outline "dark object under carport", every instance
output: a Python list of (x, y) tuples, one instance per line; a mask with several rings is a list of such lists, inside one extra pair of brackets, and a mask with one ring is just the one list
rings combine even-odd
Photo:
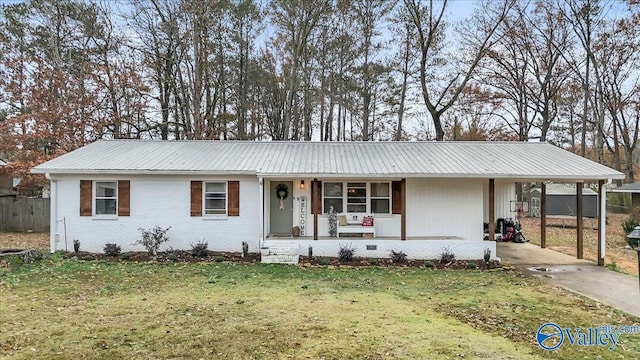
[[(555, 216), (559, 215), (566, 216), (577, 216), (576, 202), (576, 184), (548, 184), (546, 187), (546, 216)], [(583, 217), (594, 218), (598, 216), (598, 205), (597, 192), (587, 188), (583, 188)], [(530, 214), (534, 216), (540, 216), (541, 192), (539, 187), (535, 187), (530, 190)]]
[(627, 235), (626, 239), (628, 244), (632, 249), (636, 251), (638, 256), (639, 282), (640, 282), (640, 226), (636, 226), (632, 232)]

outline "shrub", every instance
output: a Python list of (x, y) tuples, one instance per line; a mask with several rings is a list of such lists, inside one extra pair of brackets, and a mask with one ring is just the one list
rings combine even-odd
[(491, 249), (487, 248), (485, 248), (484, 253), (484, 262), (488, 264), (490, 260), (491, 256)]
[(467, 268), (471, 269), (475, 269), (479, 266), (478, 265), (475, 261), (469, 261), (467, 264)]
[(143, 245), (145, 248), (153, 257), (155, 260), (157, 257), (157, 253), (162, 243), (169, 241), (169, 239), (166, 234), (171, 227), (164, 229), (159, 226), (155, 226), (154, 228), (150, 229), (139, 228), (139, 231), (141, 231), (142, 239), (136, 241), (133, 245)]
[(331, 260), (328, 258), (321, 258), (319, 262), (321, 266), (322, 265), (331, 265)]
[(107, 243), (104, 248), (104, 252), (107, 256), (111, 256), (114, 257), (119, 255), (121, 251), (121, 247), (119, 245), (111, 243)]
[(405, 263), (407, 260), (407, 254), (402, 251), (397, 251), (391, 250), (390, 253), (390, 258), (392, 263), (396, 264)]
[(123, 253), (120, 255), (120, 259), (123, 260), (129, 260), (131, 257), (131, 253), (127, 252), (128, 253)]
[(425, 267), (430, 268), (434, 268), (435, 266), (434, 262), (432, 261), (425, 261), (425, 264), (424, 262)]
[(78, 254), (78, 253), (80, 249), (80, 241), (78, 239), (74, 239), (73, 241), (73, 245), (74, 253)]
[(220, 255), (216, 256), (214, 258), (215, 263), (216, 262), (223, 262), (225, 259), (225, 257)]
[(191, 244), (191, 255), (194, 257), (205, 257), (207, 254), (208, 244), (209, 243), (203, 240), (204, 241), (199, 242), (195, 245)]
[(376, 258), (369, 258), (368, 261), (369, 265), (375, 266), (379, 264), (379, 260)]
[(450, 263), (455, 260), (455, 254), (452, 252), (451, 251), (449, 247), (444, 247), (441, 253), (440, 263), (445, 264)]
[(171, 261), (176, 261), (178, 259), (178, 255), (177, 254), (172, 252), (172, 253), (167, 254), (167, 259)]
[(355, 250), (351, 244), (340, 244), (339, 246), (338, 257), (340, 262), (343, 263), (348, 263), (353, 261)]
[(626, 235), (632, 232), (636, 226), (640, 225), (640, 220), (637, 216), (632, 215), (623, 221), (622, 226)]
[(246, 259), (247, 257), (248, 259), (249, 248), (248, 243), (245, 241), (243, 241), (242, 244), (242, 257)]

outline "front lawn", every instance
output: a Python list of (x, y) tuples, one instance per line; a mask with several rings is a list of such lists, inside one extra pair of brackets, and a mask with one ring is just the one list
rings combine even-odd
[(600, 347), (577, 348), (566, 344), (552, 354), (540, 349), (535, 342), (535, 332), (544, 322), (554, 322), (566, 327), (588, 327), (607, 324), (626, 325), (638, 324), (638, 319), (512, 271), (463, 271), (391, 268), (331, 269), (259, 264), (243, 265), (228, 263), (139, 263), (67, 260), (55, 257), (11, 271), (0, 269), (0, 357), (21, 359), (42, 358), (141, 358), (322, 359), (459, 358), (523, 359), (553, 357), (565, 359), (580, 358), (640, 358), (640, 335), (622, 335), (614, 352)]

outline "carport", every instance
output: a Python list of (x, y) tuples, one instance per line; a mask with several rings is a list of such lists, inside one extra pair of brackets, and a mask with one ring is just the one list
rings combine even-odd
[[(547, 168), (540, 169), (541, 178), (513, 179), (518, 182), (541, 182), (540, 211), (540, 230), (541, 238), (540, 247), (544, 249), (547, 247), (546, 240), (546, 221), (547, 217), (546, 208), (546, 199), (547, 185), (551, 183), (570, 183), (575, 184), (576, 194), (575, 200), (576, 218), (576, 239), (577, 259), (583, 259), (584, 255), (583, 212), (583, 189), (585, 183), (597, 183), (598, 205), (599, 210), (597, 215), (598, 229), (597, 252), (597, 265), (604, 266), (606, 243), (606, 187), (614, 179), (625, 179), (624, 174), (599, 164), (594, 164), (593, 168), (565, 169), (555, 168), (559, 162), (554, 162), (551, 158)], [(495, 185), (492, 178), (489, 183), (489, 223), (494, 225), (496, 220), (495, 213)], [(489, 236), (490, 240), (495, 238), (494, 226), (490, 226)], [(503, 257), (498, 247), (497, 252), (498, 257)], [(553, 176), (554, 171), (557, 174), (565, 173), (561, 176)]]

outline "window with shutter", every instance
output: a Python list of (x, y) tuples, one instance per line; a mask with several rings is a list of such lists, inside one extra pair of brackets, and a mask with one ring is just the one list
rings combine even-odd
[(106, 181), (80, 180), (80, 216), (130, 216), (130, 180)]
[(204, 215), (226, 215), (227, 211), (227, 197), (226, 193), (227, 189), (227, 184), (224, 182), (205, 182), (203, 186), (204, 186)]

